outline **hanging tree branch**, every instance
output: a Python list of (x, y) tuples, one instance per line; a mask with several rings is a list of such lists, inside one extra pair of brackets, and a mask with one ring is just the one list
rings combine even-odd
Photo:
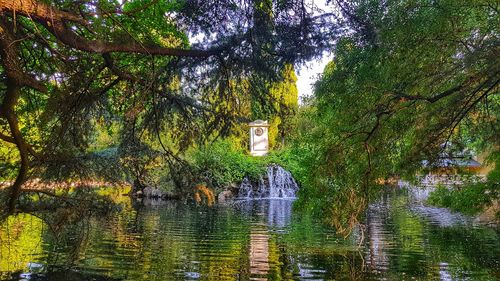
[(85, 20), (79, 16), (68, 12), (62, 11), (43, 2), (35, 0), (0, 0), (0, 12), (7, 11), (20, 14), (26, 16), (33, 16), (42, 19), (49, 20), (62, 21), (60, 20), (70, 21), (82, 24), (88, 24)]
[(87, 21), (78, 15), (63, 11), (36, 0), (18, 0), (14, 1), (8, 0), (0, 0), (0, 12), (9, 12), (13, 14), (17, 13), (35, 20), (39, 23), (45, 26), (47, 30), (53, 34), (60, 42), (70, 47), (83, 51), (97, 53), (121, 52), (147, 54), (154, 55), (164, 55), (182, 57), (208, 57), (220, 53), (222, 50), (218, 48), (207, 50), (191, 50), (187, 49), (173, 48), (151, 45), (144, 45), (133, 40), (127, 43), (121, 42), (110, 42), (102, 40), (90, 40), (75, 33), (72, 29), (67, 26), (67, 22), (71, 22), (83, 25), (88, 25)]

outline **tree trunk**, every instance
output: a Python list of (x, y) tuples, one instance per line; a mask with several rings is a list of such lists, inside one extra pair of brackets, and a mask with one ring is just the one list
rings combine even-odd
[(21, 192), (21, 188), (26, 179), (29, 166), (28, 148), (22, 137), (19, 127), (17, 118), (14, 112), (14, 106), (18, 97), (19, 97), (20, 87), (8, 79), (6, 96), (1, 108), (1, 114), (7, 121), (9, 125), (10, 131), (20, 155), (20, 167), (15, 181), (10, 188), (10, 197), (8, 207), (9, 212), (14, 211), (17, 200)]
[(30, 150), (30, 146), (24, 141), (20, 131), (17, 117), (15, 111), (15, 106), (17, 105), (21, 92), (21, 87), (26, 86), (41, 90), (47, 89), (33, 77), (23, 72), (18, 56), (18, 51), (17, 47), (18, 41), (15, 40), (15, 36), (10, 31), (10, 26), (4, 18), (0, 18), (0, 54), (3, 68), (6, 77), (5, 82), (7, 88), (4, 97), (0, 106), (0, 117), (6, 120), (9, 125), (11, 135), (9, 139), (16, 145), (20, 155), (20, 164), (18, 174), (14, 183), (10, 188), (10, 197), (8, 205), (9, 212), (14, 211), (18, 197), (20, 195), (22, 186), (26, 179), (29, 167), (29, 158), (28, 154)]

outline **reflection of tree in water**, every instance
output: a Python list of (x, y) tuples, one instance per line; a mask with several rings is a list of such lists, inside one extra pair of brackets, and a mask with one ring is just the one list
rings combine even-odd
[[(292, 221), (292, 201), (286, 200), (253, 200), (241, 202), (239, 208), (247, 215), (251, 216), (253, 222), (250, 229), (250, 236), (248, 253), (249, 257), (248, 261), (251, 280), (273, 280), (310, 279), (320, 279), (339, 278), (345, 280), (364, 280), (364, 260), (360, 252), (350, 248), (346, 249), (343, 245), (334, 245), (327, 246), (322, 243), (324, 233), (318, 230), (311, 221)], [(316, 246), (311, 246), (315, 241), (319, 241)], [(303, 231), (308, 232), (305, 237)]]
[(451, 272), (454, 277), (473, 274), (480, 277), (480, 273), (486, 276), (495, 276), (494, 280), (500, 278), (500, 267), (498, 262), (500, 259), (500, 232), (492, 228), (467, 228), (460, 226), (442, 228), (436, 225), (430, 225), (428, 232), (428, 243), (436, 246), (429, 249), (435, 262), (439, 264), (439, 268), (441, 275), (444, 270)]
[(30, 276), (29, 281), (48, 281), (46, 280), (54, 281), (90, 281), (88, 280), (97, 281), (117, 281), (123, 279), (117, 279), (112, 277), (89, 273), (83, 273), (75, 270), (59, 269), (53, 269), (42, 275), (34, 275)]
[[(108, 197), (100, 196), (94, 193), (90, 194), (84, 191), (62, 194), (57, 194), (47, 191), (34, 191), (20, 198), (15, 210), (8, 212), (3, 212), (0, 224), (0, 240), (2, 248), (0, 252), (0, 271), (7, 272), (22, 272), (31, 271), (39, 274), (50, 275), (54, 277), (47, 280), (66, 280), (64, 279), (56, 279), (57, 272), (64, 271), (71, 275), (70, 269), (80, 258), (81, 253), (85, 251), (89, 242), (89, 232), (91, 228), (91, 217), (107, 215), (114, 205)], [(33, 275), (34, 280), (38, 280), (37, 275)], [(41, 259), (42, 263), (32, 262)], [(10, 267), (14, 265), (14, 270)], [(76, 276), (74, 280), (79, 280)]]
[[(424, 279), (430, 276), (439, 278), (439, 274), (448, 274), (455, 278), (469, 272), (487, 275), (498, 270), (498, 250), (498, 235), (493, 230), (481, 231), (471, 229), (464, 234), (464, 228), (441, 228), (427, 223), (407, 209), (402, 210), (395, 207), (405, 204), (397, 196), (381, 200), (367, 215), (365, 249), (357, 248), (359, 234), (356, 230), (347, 241), (308, 216), (291, 215), (291, 203), (284, 200), (240, 202), (238, 206), (209, 208), (173, 202), (154, 203), (149, 205), (127, 203), (116, 212), (100, 213), (98, 209), (72, 208), (62, 203), (53, 212), (41, 211), (8, 217), (8, 231), (4, 222), (0, 228), (0, 272), (40, 272), (52, 277), (44, 279), (40, 274), (35, 280), (107, 280), (103, 276), (112, 276), (117, 280), (169, 280), (173, 279), (230, 280), (267, 280), (320, 279), (361, 280), (383, 278), (398, 280), (402, 275)], [(0, 274), (0, 279), (8, 279), (12, 276)], [(14, 250), (9, 256), (7, 246)], [(12, 277), (20, 277), (20, 273), (13, 273)], [(62, 278), (67, 271), (67, 279)]]
[(246, 200), (238, 201), (234, 204), (234, 208), (240, 210), (243, 214), (252, 218), (252, 220), (256, 220), (261, 223), (274, 227), (282, 228), (287, 226), (291, 221), (293, 201), (292, 200), (270, 199), (266, 199), (262, 200)]
[[(377, 276), (381, 278), (398, 279), (403, 275), (409, 278), (419, 278), (424, 280), (437, 279), (447, 280), (446, 275), (458, 280), (470, 278), (471, 274), (489, 276), (499, 274), (498, 263), (499, 252), (491, 249), (499, 249), (498, 233), (493, 229), (468, 226), (461, 221), (456, 221), (454, 226), (444, 225), (438, 220), (428, 217), (411, 206), (415, 203), (404, 194), (399, 191), (386, 192), (375, 202), (370, 205), (366, 218), (366, 260), (370, 276)], [(441, 210), (434, 208), (436, 212)]]
[(139, 209), (141, 223), (148, 226), (141, 235), (143, 240), (150, 241), (148, 245), (144, 245), (144, 249), (152, 255), (150, 259), (137, 258), (136, 262), (149, 265), (148, 271), (143, 274), (150, 274), (150, 280), (181, 279), (189, 279), (200, 278), (204, 280), (233, 280), (239, 276), (245, 275), (245, 269), (242, 265), (247, 258), (248, 224), (233, 213), (231, 208), (208, 208), (201, 206), (189, 206), (176, 202), (170, 202), (161, 207)]
[(286, 253), (286, 247), (283, 247), (277, 243), (276, 234), (272, 232), (272, 228), (282, 228), (286, 226), (290, 223), (291, 215), (292, 201), (288, 200), (245, 200), (236, 203), (235, 208), (252, 221), (249, 231), (249, 238), (247, 251), (248, 253), (248, 259), (247, 263), (249, 276), (245, 276), (251, 280), (270, 280), (281, 279), (286, 276), (292, 276), (289, 266), (290, 258)]
[(366, 264), (371, 271), (387, 271), (389, 268), (389, 257), (387, 251), (392, 240), (389, 232), (384, 229), (384, 226), (389, 216), (389, 212), (387, 199), (385, 196), (376, 204), (372, 204), (368, 207), (366, 217), (366, 233), (368, 248), (366, 259)]
[(421, 219), (407, 210), (408, 199), (407, 196), (397, 196), (394, 190), (383, 193), (378, 199), (371, 203), (367, 211), (366, 219), (365, 223), (367, 232), (366, 251), (366, 260), (368, 268), (372, 275), (387, 278), (387, 277), (394, 278), (402, 274), (416, 278), (424, 278), (433, 272), (432, 264), (428, 262), (428, 258), (425, 253), (430, 250), (428, 245), (425, 240), (425, 227)]
[[(49, 274), (60, 271), (67, 271), (78, 259), (81, 252), (83, 252), (88, 244), (89, 217), (85, 214), (79, 214), (63, 209), (59, 209), (54, 212), (42, 212), (34, 214), (20, 213), (11, 216), (4, 221), (0, 229), (0, 238), (2, 246), (2, 250), (0, 253), (0, 259), (3, 265), (0, 265), (0, 271), (25, 272), (28, 270), (37, 273)], [(43, 258), (43, 264), (37, 264), (35, 261), (39, 258)], [(14, 265), (16, 270), (13, 270), (12, 265)]]

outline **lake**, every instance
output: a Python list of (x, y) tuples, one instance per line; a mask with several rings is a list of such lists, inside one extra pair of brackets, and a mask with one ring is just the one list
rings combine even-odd
[(10, 217), (0, 226), (0, 280), (223, 280), (500, 280), (500, 229), (475, 224), (472, 218), (441, 209), (424, 206), (405, 190), (392, 190), (384, 193), (370, 204), (364, 220), (366, 226), (362, 234), (358, 227), (348, 239), (337, 236), (334, 231), (308, 217), (292, 211), (293, 200), (268, 199), (239, 201), (223, 206), (207, 207), (168, 201), (154, 201), (136, 202), (127, 197), (119, 197), (119, 208), (105, 216), (89, 213), (73, 213), (60, 210), (55, 214), (22, 214)]

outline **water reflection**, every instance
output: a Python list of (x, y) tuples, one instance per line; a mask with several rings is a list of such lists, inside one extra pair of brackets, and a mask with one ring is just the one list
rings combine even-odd
[[(252, 220), (250, 227), (249, 252), (249, 268), (251, 280), (267, 280), (270, 273), (270, 267), (272, 262), (279, 262), (270, 260), (270, 247), (269, 243), (273, 243), (271, 235), (274, 231), (278, 231), (288, 225), (291, 221), (293, 200), (287, 199), (259, 199), (255, 200), (237, 200), (232, 206)], [(270, 245), (275, 247), (277, 245)]]
[(368, 250), (366, 257), (367, 266), (374, 272), (380, 273), (380, 272), (389, 270), (389, 258), (387, 250), (391, 248), (391, 235), (390, 231), (385, 229), (385, 223), (389, 216), (389, 211), (387, 197), (383, 197), (380, 201), (375, 204), (370, 205), (368, 208), (366, 222), (367, 226), (366, 231)]
[(500, 242), (497, 230), (450, 220), (448, 224), (439, 223), (418, 210), (419, 205), (404, 193), (393, 191), (385, 194), (369, 206), (365, 219), (365, 237), (363, 245), (358, 249), (360, 232), (345, 240), (309, 217), (292, 212), (292, 200), (259, 200), (237, 201), (230, 205), (209, 208), (172, 202), (150, 200), (141, 202), (123, 201), (120, 210), (103, 217), (81, 214), (64, 223), (55, 224), (60, 218), (73, 216), (63, 214), (50, 218), (48, 214), (10, 216), (0, 227), (0, 280), (7, 280), (248, 280), (398, 280), (407, 279), (430, 280), (497, 280), (500, 276)]
[(425, 202), (431, 193), (435, 188), (431, 186), (423, 187), (407, 185), (405, 191), (407, 191), (408, 195), (407, 199), (409, 203), (408, 207), (411, 212), (416, 214), (428, 220), (430, 223), (438, 225), (442, 227), (447, 227), (459, 225), (469, 225), (473, 223), (472, 217), (467, 216), (457, 213), (452, 212), (448, 209), (444, 208), (440, 208), (426, 205)]
[(250, 268), (250, 272), (251, 276), (253, 276), (252, 280), (267, 280), (266, 276), (268, 275), (270, 267), (269, 264), (269, 240), (270, 238), (267, 230), (265, 226), (259, 225), (254, 225), (251, 227), (250, 238), (250, 248), (249, 252)]
[(293, 200), (289, 199), (253, 199), (249, 200), (241, 200), (235, 201), (231, 206), (241, 211), (241, 213), (246, 215), (249, 217), (267, 224), (268, 226), (282, 228), (289, 224), (291, 222), (292, 212)]

